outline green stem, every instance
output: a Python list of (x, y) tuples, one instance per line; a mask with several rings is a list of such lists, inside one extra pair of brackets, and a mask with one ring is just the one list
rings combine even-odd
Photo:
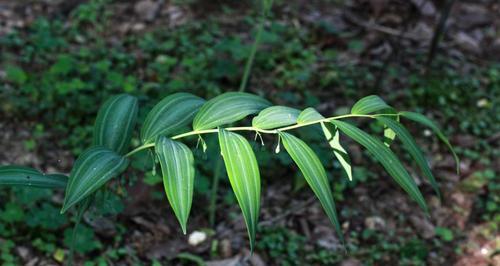
[(90, 198), (88, 198), (82, 202), (78, 207), (76, 219), (72, 234), (72, 237), (71, 241), (69, 254), (68, 259), (68, 266), (72, 266), (74, 262), (74, 256), (75, 240), (77, 235), (77, 231), (82, 219), (85, 212), (87, 208), (90, 203)]
[(209, 223), (211, 227), (213, 227), (215, 223), (215, 217), (217, 200), (217, 196), (219, 184), (219, 180), (222, 168), (222, 161), (220, 157), (217, 157), (216, 167), (215, 168), (212, 183), (211, 196), (210, 194), (209, 215)]
[[(281, 128), (269, 130), (256, 128), (251, 126), (243, 127), (229, 127), (224, 130), (231, 131), (252, 131), (260, 133), (269, 134), (278, 134), (279, 132), (291, 130), (315, 124), (328, 122), (332, 120), (337, 120), (346, 118), (359, 117), (374, 118), (378, 116), (397, 116), (400, 114), (380, 114), (370, 115), (352, 114), (343, 115), (330, 117), (322, 119), (300, 124), (296, 124), (289, 126)], [(210, 129), (206, 130), (196, 130), (184, 133), (171, 137), (171, 139), (179, 139), (184, 138), (190, 136), (207, 134), (212, 133), (217, 133), (219, 129)], [(136, 153), (146, 149), (154, 147), (156, 145), (153, 143), (148, 143), (138, 147), (125, 155), (127, 157), (129, 157)]]
[[(248, 58), (245, 67), (239, 90), (241, 92), (245, 91), (248, 81), (257, 50), (260, 43), (266, 17), (272, 6), (272, 0), (262, 0), (262, 12), (259, 23), (257, 29), (257, 33)], [(221, 173), (222, 163), (222, 159), (218, 157), (213, 177), (212, 186), (209, 209), (209, 224), (213, 227), (215, 223), (215, 214), (217, 207), (217, 193), (219, 185), (219, 177)], [(184, 136), (189, 136), (190, 133), (186, 133), (186, 134), (176, 137), (181, 138)], [(252, 128), (248, 128), (248, 130), (252, 130)]]
[(261, 40), (262, 32), (263, 34), (264, 25), (267, 15), (270, 10), (272, 6), (272, 0), (268, 4), (266, 0), (262, 0), (262, 11), (257, 28), (256, 36), (251, 48), (250, 54), (247, 60), (245, 67), (243, 76), (240, 85), (239, 91), (241, 92), (245, 91), (247, 85), (251, 70), (255, 57), (257, 50)]

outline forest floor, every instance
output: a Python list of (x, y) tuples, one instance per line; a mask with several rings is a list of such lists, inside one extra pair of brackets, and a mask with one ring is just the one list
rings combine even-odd
[[(200, 164), (188, 234), (183, 235), (164, 195), (160, 177), (152, 173), (148, 154), (139, 155), (128, 174), (111, 184), (109, 190), (84, 218), (77, 241), (77, 261), (79, 265), (344, 265), (500, 265), (500, 237), (498, 233), (500, 202), (500, 16), (500, 3), (494, 0), (456, 1), (445, 24), (446, 28), (432, 53), (431, 43), (445, 5), (439, 1), (354, 0), (346, 1), (277, 1), (267, 21), (247, 91), (263, 94), (273, 102), (302, 108), (314, 106), (323, 113), (340, 113), (364, 95), (377, 94), (399, 109), (424, 112), (441, 125), (460, 155), (460, 174), (456, 175), (452, 154), (426, 129), (405, 122), (427, 155), (443, 194), (441, 201), (417, 171), (411, 170), (430, 207), (431, 218), (427, 217), (365, 151), (355, 143), (345, 139), (354, 167), (354, 182), (346, 181), (337, 162), (328, 164), (347, 247), (345, 252), (319, 203), (285, 156), (272, 157), (273, 143), (258, 152), (263, 179), (262, 204), (256, 250), (251, 257), (244, 222), (224, 173), (218, 190), (214, 221), (210, 217), (213, 172), (216, 162), (199, 151)], [(0, 1), (0, 101), (0, 148), (0, 165), (15, 164), (68, 173), (76, 156), (88, 145), (98, 104), (111, 94), (125, 91), (138, 96), (147, 109), (167, 94), (186, 89), (205, 98), (236, 89), (255, 33), (259, 8), (250, 1), (150, 1), (73, 0), (69, 1)], [(0, 265), (60, 265), (67, 257), (73, 218), (59, 215), (63, 192), (2, 189), (0, 193)], [(395, 141), (394, 149), (410, 169), (412, 163)], [(317, 138), (310, 137), (315, 149), (326, 148)], [(365, 127), (380, 133), (379, 125), (363, 123)], [(193, 232), (203, 237), (199, 244), (192, 243)], [(207, 153), (218, 154), (214, 146)], [(266, 138), (266, 145), (276, 140)]]

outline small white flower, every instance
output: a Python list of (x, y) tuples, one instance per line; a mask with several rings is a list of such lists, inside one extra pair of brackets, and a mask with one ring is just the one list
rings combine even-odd
[(194, 231), (194, 232), (190, 234), (188, 239), (188, 243), (193, 246), (196, 246), (203, 242), (207, 239), (207, 234), (203, 232), (199, 231)]
[(423, 136), (429, 137), (433, 134), (432, 133), (429, 129), (425, 129), (423, 133), (425, 135)]

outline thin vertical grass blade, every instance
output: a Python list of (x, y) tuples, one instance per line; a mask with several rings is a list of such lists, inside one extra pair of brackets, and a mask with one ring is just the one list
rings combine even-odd
[(220, 126), (238, 121), (251, 114), (254, 114), (259, 112), (265, 108), (271, 105), (268, 101), (256, 95), (248, 93), (238, 92), (229, 92), (220, 95), (206, 102), (200, 109), (193, 121), (193, 129), (198, 131), (199, 130), (212, 129)]
[(0, 166), (0, 185), (21, 186), (25, 186), (37, 188), (63, 188), (67, 186), (68, 177), (64, 175), (60, 174), (46, 174), (39, 171), (35, 169), (21, 166)]
[(93, 142), (95, 146), (101, 146), (106, 147), (120, 154), (124, 154), (127, 150), (130, 144), (130, 141), (137, 117), (138, 107), (138, 101), (136, 97), (126, 94), (121, 94), (112, 97), (105, 102), (100, 109), (97, 116), (94, 128)]
[(193, 195), (193, 189), (195, 172), (193, 155), (190, 149), (182, 143), (171, 140), (161, 135), (156, 141), (155, 145), (155, 149), (158, 156), (162, 171), (164, 186), (167, 197), (172, 208), (181, 226), (183, 233), (186, 234), (187, 222), (191, 208)]
[(124, 157), (105, 147), (92, 147), (81, 154), (76, 161), (70, 175), (66, 190), (63, 207), (62, 208), (61, 213), (63, 213), (76, 204), (90, 195), (101, 187), (112, 178), (122, 173), (127, 168), (129, 161)]
[(276, 128), (290, 125), (295, 124), (300, 113), (300, 110), (295, 109), (290, 107), (282, 106), (273, 106), (265, 109), (260, 112), (257, 116), (253, 118), (252, 122), (252, 126), (256, 128), (263, 129), (272, 129)]
[(459, 159), (452, 146), (446, 137), (442, 132), (437, 124), (425, 116), (419, 113), (405, 111), (398, 113), (402, 116), (416, 122), (431, 128), (438, 137), (450, 150), (453, 156), (456, 163), (456, 167), (457, 175), (459, 172), (460, 163)]
[(219, 141), (223, 158), (231, 185), (243, 214), (247, 228), (250, 240), (250, 246), (253, 251), (260, 207), (260, 194), (261, 190), (260, 181), (260, 175), (256, 158), (250, 145), (246, 139), (238, 134), (227, 131), (223, 129), (219, 129)]
[(345, 122), (337, 120), (331, 120), (331, 122), (339, 128), (343, 132), (351, 138), (366, 148), (384, 167), (389, 174), (409, 195), (412, 199), (416, 201), (419, 206), (428, 214), (428, 209), (425, 201), (421, 193), (413, 179), (396, 156), (388, 147), (379, 140), (366, 133), (357, 127)]
[(433, 175), (427, 162), (424, 155), (411, 135), (405, 127), (398, 122), (390, 118), (382, 117), (377, 117), (376, 119), (383, 123), (395, 132), (398, 137), (402, 142), (405, 148), (416, 162), (419, 167), (425, 176), (427, 177), (438, 196), (441, 197), (440, 191), (434, 176)]
[(333, 197), (325, 170), (319, 159), (312, 149), (304, 142), (291, 134), (280, 132), (280, 136), (283, 142), (284, 147), (301, 171), (306, 181), (313, 191), (319, 200), (325, 212), (334, 226), (342, 242), (344, 242), (342, 232), (338, 218)]
[(195, 115), (205, 100), (189, 93), (176, 93), (166, 97), (153, 107), (146, 117), (143, 125), (141, 129), (141, 141), (145, 144), (154, 142), (159, 135), (167, 136), (188, 125), (192, 122)]

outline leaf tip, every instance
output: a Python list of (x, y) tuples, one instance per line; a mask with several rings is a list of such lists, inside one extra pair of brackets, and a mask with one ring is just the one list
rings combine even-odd
[(430, 219), (431, 217), (430, 212), (426, 204), (424, 203), (423, 207), (422, 205), (421, 207), (423, 211), (425, 216), (426, 216), (426, 218)]
[(344, 253), (344, 255), (348, 255), (348, 251), (346, 246), (345, 243), (342, 243), (342, 249)]
[(60, 214), (63, 214), (70, 208), (66, 205), (68, 204), (63, 204), (63, 206), (60, 211)]
[(425, 211), (424, 209), (424, 213), (427, 219), (431, 219), (431, 217), (430, 213), (428, 209), (426, 209)]
[(435, 187), (434, 188), (434, 192), (435, 192), (437, 197), (438, 197), (439, 202), (442, 202), (443, 198), (440, 190), (437, 186)]
[(255, 245), (255, 244), (253, 240), (251, 240), (250, 243), (250, 252), (249, 257), (252, 257), (254, 253), (255, 247), (254, 249)]

